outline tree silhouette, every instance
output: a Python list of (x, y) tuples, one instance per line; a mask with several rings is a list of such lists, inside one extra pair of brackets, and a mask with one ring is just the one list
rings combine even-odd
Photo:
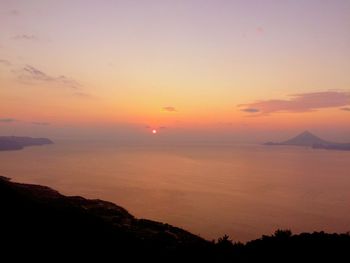
[(292, 234), (291, 230), (286, 229), (288, 230), (277, 229), (274, 234), (274, 237), (278, 239), (287, 239), (291, 237), (292, 235)]

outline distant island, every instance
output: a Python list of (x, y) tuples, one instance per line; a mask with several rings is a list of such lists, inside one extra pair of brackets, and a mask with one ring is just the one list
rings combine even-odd
[(304, 132), (288, 140), (281, 142), (270, 142), (264, 143), (264, 145), (273, 146), (277, 146), (282, 145), (311, 147), (317, 149), (337, 150), (341, 150), (350, 151), (350, 143), (339, 143), (327, 141), (323, 139), (322, 139), (308, 131), (304, 131)]
[(112, 203), (97, 199), (91, 200), (76, 196), (65, 196), (54, 190), (44, 186), (16, 183), (12, 182), (7, 178), (0, 176), (0, 231), (3, 242), (0, 249), (3, 258), (17, 259), (22, 256), (28, 261), (35, 259), (35, 262), (47, 262), (53, 259), (64, 262), (68, 259), (76, 259), (95, 262), (221, 262), (340, 262), (349, 257), (350, 241), (350, 233), (330, 234), (322, 232), (304, 233), (294, 235), (288, 230), (277, 230), (273, 235), (250, 241), (245, 244), (233, 241), (226, 235), (214, 241), (208, 241), (183, 229), (166, 224), (150, 220), (136, 218), (123, 208)]
[(8, 136), (0, 136), (0, 151), (16, 150), (20, 150), (28, 146), (36, 146), (49, 144), (53, 144), (53, 141), (49, 139), (45, 138), (36, 138), (28, 137)]

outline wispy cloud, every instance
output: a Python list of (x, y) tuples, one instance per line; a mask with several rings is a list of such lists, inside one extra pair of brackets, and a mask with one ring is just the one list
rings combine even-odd
[(290, 99), (268, 100), (262, 100), (251, 103), (238, 105), (242, 111), (253, 113), (259, 112), (263, 115), (278, 112), (303, 112), (314, 111), (318, 109), (334, 107), (338, 107), (345, 106), (350, 104), (350, 92), (330, 91), (320, 92), (297, 94), (289, 95)]
[(167, 106), (162, 108), (164, 110), (162, 111), (173, 112), (177, 112), (176, 108), (171, 106)]
[(147, 125), (143, 127), (146, 129), (157, 129), (161, 130), (168, 129), (168, 127), (166, 126), (155, 126)]
[(46, 122), (32, 122), (30, 123), (34, 125), (47, 126), (51, 124), (47, 122)]
[(90, 99), (94, 98), (92, 95), (84, 92), (74, 92), (73, 95), (74, 96), (78, 98), (85, 99)]
[[(13, 118), (0, 118), (0, 123), (10, 123), (19, 122), (21, 121)], [(24, 123), (29, 123), (33, 125), (47, 126), (52, 124), (49, 123), (47, 122), (33, 121), (35, 122), (28, 122), (24, 121)]]
[(15, 16), (19, 15), (21, 13), (17, 10), (15, 9), (11, 9), (13, 10), (10, 10), (9, 14)]
[(7, 66), (11, 66), (11, 62), (7, 60), (3, 59), (0, 59), (0, 64)]
[(255, 113), (260, 112), (260, 110), (255, 108), (246, 108), (242, 109), (239, 111), (251, 113)]
[(57, 84), (74, 89), (78, 89), (81, 85), (80, 83), (73, 79), (62, 75), (55, 77), (47, 74), (41, 70), (38, 69), (30, 65), (26, 65), (26, 66), (21, 69), (21, 70), (17, 71), (19, 80), (27, 83), (36, 82), (45, 82), (50, 83)]
[(36, 35), (30, 34), (20, 34), (13, 36), (12, 39), (17, 40), (24, 40), (33, 41), (38, 40), (38, 37)]
[(10, 123), (18, 121), (17, 120), (13, 118), (0, 118), (0, 122), (5, 123)]
[(350, 111), (350, 107), (344, 107), (342, 108), (339, 109), (345, 111)]
[(263, 34), (265, 30), (264, 29), (263, 27), (259, 26), (256, 28), (256, 32), (259, 34)]

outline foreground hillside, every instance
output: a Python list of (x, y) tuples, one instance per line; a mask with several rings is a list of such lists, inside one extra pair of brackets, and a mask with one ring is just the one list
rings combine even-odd
[(93, 259), (97, 262), (105, 262), (110, 258), (109, 262), (132, 262), (137, 261), (160, 262), (297, 262), (323, 260), (327, 259), (331, 262), (340, 262), (341, 258), (350, 260), (350, 236), (346, 234), (330, 234), (320, 233), (293, 235), (288, 231), (276, 231), (275, 235), (269, 237), (264, 236), (260, 239), (243, 244), (231, 242), (227, 236), (221, 238), (216, 242), (210, 242), (188, 232), (170, 225), (148, 220), (135, 218), (123, 208), (109, 202), (98, 200), (90, 200), (79, 197), (66, 197), (51, 189), (42, 186), (14, 183), (0, 176), (0, 230), (2, 242), (0, 252), (4, 256), (8, 253), (14, 260), (19, 257), (29, 259), (43, 260), (49, 262), (55, 259), (60, 259), (65, 261), (74, 257), (80, 260)]

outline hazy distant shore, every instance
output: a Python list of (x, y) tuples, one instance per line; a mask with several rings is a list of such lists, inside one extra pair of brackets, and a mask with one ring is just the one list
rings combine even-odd
[(49, 144), (53, 144), (53, 141), (47, 138), (36, 138), (28, 137), (8, 136), (0, 136), (0, 151), (6, 151), (21, 150), (26, 147), (31, 146), (37, 146)]

